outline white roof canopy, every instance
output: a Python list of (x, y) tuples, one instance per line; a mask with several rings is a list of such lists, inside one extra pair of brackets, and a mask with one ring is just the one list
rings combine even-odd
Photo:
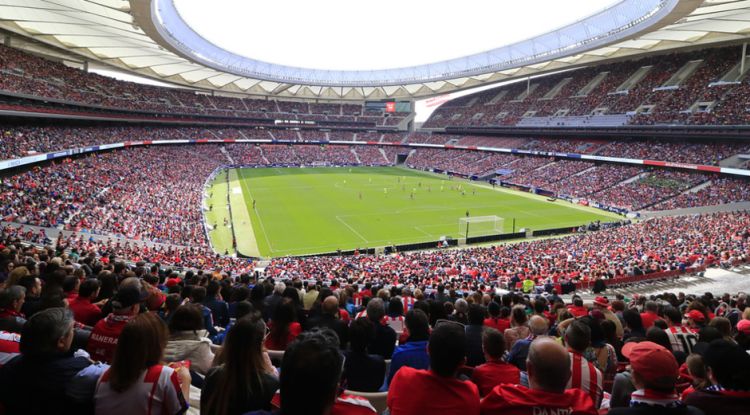
[(291, 67), (280, 68), (261, 62), (249, 68), (227, 54), (190, 56), (200, 49), (191, 45), (186, 50), (179, 47), (185, 39), (165, 36), (165, 29), (154, 24), (152, 9), (158, 4), (172, 4), (169, 0), (84, 0), (0, 0), (0, 27), (13, 33), (62, 49), (79, 60), (95, 61), (139, 75), (191, 87), (228, 92), (289, 98), (335, 100), (394, 99), (416, 99), (506, 80), (666, 50), (746, 40), (750, 34), (750, 1), (706, 0), (630, 0), (617, 3), (603, 12), (608, 19), (583, 21), (532, 39), (486, 52), (481, 67), (476, 55), (434, 64), (388, 70), (322, 74)]

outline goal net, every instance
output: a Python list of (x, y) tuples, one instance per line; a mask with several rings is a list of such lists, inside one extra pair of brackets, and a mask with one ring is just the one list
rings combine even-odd
[(470, 237), (494, 235), (503, 233), (504, 218), (492, 215), (494, 216), (487, 216), (467, 217), (459, 218), (459, 237), (463, 237), (467, 235)]

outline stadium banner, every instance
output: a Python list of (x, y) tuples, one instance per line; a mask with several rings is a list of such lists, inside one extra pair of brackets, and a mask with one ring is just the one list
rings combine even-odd
[(736, 175), (746, 176), (750, 176), (750, 170), (731, 168), (721, 167), (720, 170), (721, 173)]
[(584, 155), (580, 155), (582, 160), (588, 160), (603, 161), (619, 163), (632, 164), (637, 164), (641, 165), (644, 164), (644, 160), (633, 159), (623, 158), (604, 156)]
[(695, 170), (711, 172), (721, 172), (721, 167), (717, 166), (700, 165), (687, 163), (681, 163), (661, 161), (649, 160), (643, 160), (643, 164), (646, 165), (675, 168)]

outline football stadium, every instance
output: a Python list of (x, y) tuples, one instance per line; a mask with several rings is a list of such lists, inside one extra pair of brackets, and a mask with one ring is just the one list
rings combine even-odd
[(604, 415), (608, 414), (733, 415), (750, 411), (750, 0), (528, 0), (524, 2), (382, 0), (376, 4), (339, 0), (254, 2), (219, 0), (0, 0), (0, 414), (193, 414), (364, 415), (455, 414)]

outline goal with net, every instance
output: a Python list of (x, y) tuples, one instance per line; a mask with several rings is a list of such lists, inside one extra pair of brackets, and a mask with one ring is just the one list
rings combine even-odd
[(459, 218), (459, 237), (471, 237), (492, 235), (501, 234), (503, 233), (504, 218), (492, 215), (493, 216), (485, 216), (467, 217)]

